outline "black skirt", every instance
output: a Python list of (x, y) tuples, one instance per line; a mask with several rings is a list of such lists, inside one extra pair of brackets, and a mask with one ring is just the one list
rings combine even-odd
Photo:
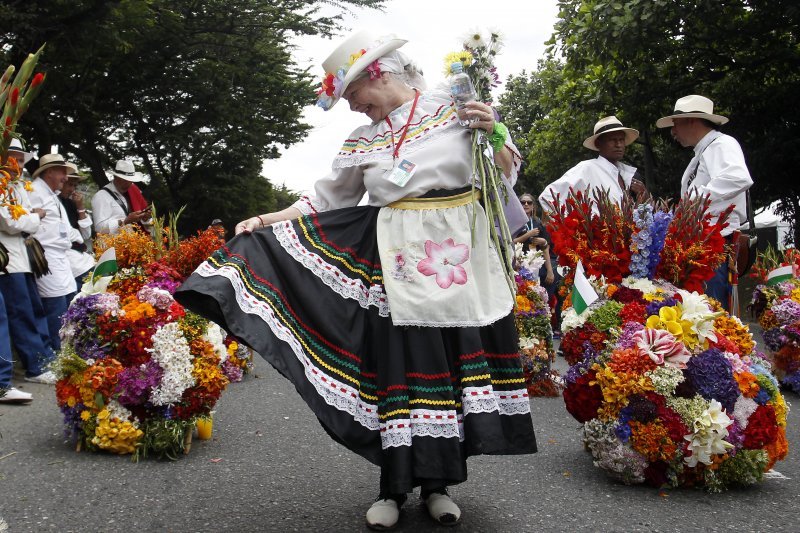
[(528, 398), (518, 351), (513, 314), (485, 327), (463, 328), (398, 327), (391, 323), (389, 304), (382, 288), (382, 273), (376, 241), (376, 220), (379, 209), (367, 206), (342, 209), (303, 217), (235, 237), (198, 268), (174, 295), (186, 307), (217, 323), (260, 354), (291, 381), (330, 435), (343, 445), (383, 468), (391, 493), (407, 493), (424, 479), (437, 479), (453, 485), (467, 479), (466, 457), (479, 454), (523, 454), (537, 451)]

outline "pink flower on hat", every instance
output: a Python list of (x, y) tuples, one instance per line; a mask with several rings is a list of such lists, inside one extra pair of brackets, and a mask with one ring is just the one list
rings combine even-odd
[(366, 70), (369, 74), (370, 79), (373, 80), (377, 79), (381, 77), (381, 72), (378, 58), (370, 64), (366, 67)]
[(453, 239), (449, 238), (438, 244), (428, 239), (425, 244), (425, 250), (427, 257), (418, 263), (417, 270), (427, 276), (435, 275), (437, 284), (443, 289), (447, 289), (454, 283), (461, 285), (465, 284), (467, 280), (467, 273), (461, 265), (469, 259), (469, 249), (467, 245), (454, 243)]

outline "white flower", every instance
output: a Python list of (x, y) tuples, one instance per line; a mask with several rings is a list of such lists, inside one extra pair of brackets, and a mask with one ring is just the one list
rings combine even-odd
[(746, 429), (750, 416), (757, 410), (758, 404), (752, 399), (741, 395), (737, 400), (734, 407), (734, 411), (733, 415), (739, 426), (742, 430)]
[(711, 400), (710, 405), (693, 423), (693, 433), (683, 436), (685, 440), (689, 441), (688, 450), (691, 453), (684, 458), (685, 463), (691, 467), (695, 467), (700, 462), (707, 465), (712, 464), (712, 455), (723, 454), (735, 446), (723, 439), (728, 436), (728, 428), (733, 422), (722, 409), (722, 405), (716, 400)]
[(106, 407), (109, 413), (109, 418), (112, 419), (116, 418), (121, 421), (135, 421), (132, 412), (115, 400), (110, 400)]
[(228, 355), (227, 348), (224, 343), (224, 338), (225, 336), (223, 331), (219, 325), (213, 322), (209, 322), (207, 332), (204, 336), (204, 339), (208, 341), (214, 348), (220, 359), (220, 363), (222, 363), (227, 359)]
[(152, 353), (152, 358), (164, 371), (160, 384), (151, 391), (150, 400), (154, 405), (165, 405), (177, 402), (181, 397), (184, 391), (196, 383), (192, 373), (193, 366), (192, 362), (193, 358), (188, 344), (181, 332), (178, 322), (173, 322), (165, 325), (156, 331), (153, 337), (153, 347), (147, 350)]
[(562, 331), (566, 333), (573, 329), (583, 326), (590, 314), (591, 313), (584, 313), (580, 315), (576, 313), (575, 308), (571, 307), (562, 313)]
[(641, 291), (646, 294), (650, 294), (654, 293), (658, 290), (658, 286), (654, 284), (651, 280), (644, 278), (626, 277), (628, 278), (623, 279), (622, 284), (624, 286), (633, 289), (637, 289)]
[(534, 337), (520, 337), (519, 342), (519, 346), (521, 350), (527, 349), (531, 349), (535, 347), (540, 344), (540, 340)]
[(714, 321), (721, 313), (713, 312), (710, 307), (706, 297), (696, 292), (690, 292), (683, 290), (677, 290), (683, 300), (679, 305), (681, 312), (681, 318), (690, 322), (693, 328), (698, 334), (698, 338), (701, 344), (707, 339), (711, 341), (718, 341), (714, 329)]
[(487, 43), (483, 36), (481, 32), (478, 28), (471, 28), (468, 33), (463, 36), (463, 47), (475, 50), (474, 49), (485, 47)]

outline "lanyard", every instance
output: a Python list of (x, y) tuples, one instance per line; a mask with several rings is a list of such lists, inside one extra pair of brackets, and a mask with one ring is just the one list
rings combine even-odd
[(393, 152), (393, 159), (397, 159), (401, 147), (405, 139), (412, 119), (414, 115), (415, 109), (420, 95), (419, 91), (415, 87), (415, 96), (410, 110), (409, 117), (405, 125), (402, 129), (399, 141), (395, 145), (394, 133), (392, 124), (388, 116), (384, 118), (390, 129), (392, 145), (394, 149)]

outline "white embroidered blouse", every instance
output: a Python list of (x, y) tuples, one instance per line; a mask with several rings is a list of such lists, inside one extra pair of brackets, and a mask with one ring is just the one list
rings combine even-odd
[[(450, 95), (444, 91), (434, 90), (421, 93), (413, 117), (409, 118), (412, 102), (407, 102), (391, 112), (388, 117), (392, 127), (384, 120), (360, 127), (350, 134), (334, 159), (331, 172), (315, 183), (315, 194), (304, 196), (293, 205), (304, 214), (355, 206), (359, 203), (365, 192), (369, 193), (368, 205), (383, 206), (404, 198), (418, 197), (433, 189), (456, 189), (471, 185), (472, 166), (471, 159), (471, 129), (460, 126)], [(416, 171), (404, 187), (398, 186), (387, 178), (396, 164), (393, 158), (394, 144), (399, 142), (403, 128), (411, 120), (406, 137), (399, 151), (397, 162), (407, 159), (416, 165)], [(505, 143), (513, 155), (513, 170), (510, 179), (513, 186), (522, 160), (510, 137)]]

